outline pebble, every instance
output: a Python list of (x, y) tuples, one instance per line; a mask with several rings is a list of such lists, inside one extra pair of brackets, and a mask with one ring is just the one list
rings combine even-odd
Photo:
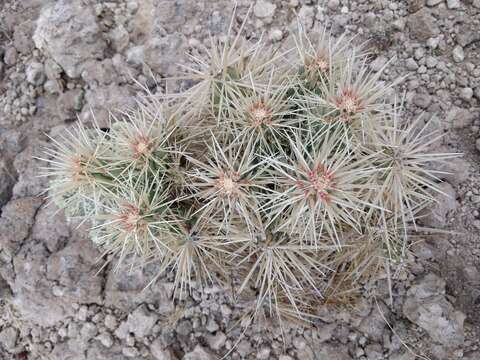
[(427, 0), (426, 3), (427, 6), (435, 6), (444, 1), (445, 0)]
[(281, 29), (275, 28), (276, 29), (272, 29), (269, 34), (269, 39), (272, 41), (278, 41), (282, 40), (283, 36), (283, 33)]
[(405, 63), (406, 68), (410, 71), (414, 71), (418, 69), (419, 66), (418, 65), (416, 61), (412, 58), (408, 58)]
[(456, 9), (460, 7), (460, 1), (458, 0), (447, 0), (447, 7), (450, 9)]
[(459, 45), (455, 46), (452, 53), (453, 57), (453, 60), (458, 63), (464, 61), (465, 57), (464, 49)]
[(384, 56), (379, 56), (370, 64), (370, 68), (374, 71), (377, 72), (383, 69), (386, 64), (388, 61), (388, 59)]
[(10, 66), (15, 64), (17, 61), (18, 54), (16, 49), (13, 47), (8, 47), (5, 51), (4, 58), (4, 62), (5, 64)]
[(473, 89), (468, 87), (465, 87), (461, 89), (459, 93), (461, 99), (468, 101), (472, 99), (473, 95)]
[(113, 344), (113, 339), (111, 335), (107, 333), (103, 333), (99, 335), (96, 338), (101, 344), (107, 348), (110, 348)]
[(269, 18), (273, 16), (276, 8), (276, 5), (271, 3), (271, 2), (263, 0), (257, 0), (253, 10), (256, 17), (261, 18)]
[(476, 147), (479, 152), (480, 150), (480, 138), (476, 140)]
[(137, 357), (139, 354), (138, 350), (136, 348), (132, 347), (124, 347), (122, 350), (122, 354), (127, 357), (132, 358)]
[(41, 63), (35, 62), (31, 62), (33, 63), (29, 64), (26, 70), (26, 74), (27, 80), (30, 84), (37, 85), (42, 85), (45, 81), (46, 77), (45, 76), (44, 67)]

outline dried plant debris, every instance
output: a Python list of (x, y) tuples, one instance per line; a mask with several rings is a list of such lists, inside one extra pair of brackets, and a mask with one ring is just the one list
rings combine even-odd
[(175, 297), (182, 299), (194, 288), (216, 282), (233, 291), (234, 298), (252, 300), (251, 320), (259, 316), (306, 320), (315, 318), (315, 304), (324, 301), (343, 301), (346, 295), (379, 277), (390, 276), (407, 255), (419, 213), (441, 192), (439, 174), (430, 164), (447, 160), (458, 155), (446, 153), (431, 154), (429, 147), (440, 135), (427, 132), (429, 127), (422, 117), (412, 120), (403, 117), (401, 101), (391, 100), (391, 91), (397, 82), (379, 83), (383, 69), (373, 73), (368, 68), (369, 55), (345, 38), (334, 39), (326, 30), (317, 35), (308, 35), (300, 28), (293, 48), (280, 51), (265, 44), (262, 40), (252, 43), (233, 33), (231, 27), (225, 40), (212, 39), (204, 57), (195, 57), (191, 68), (185, 68), (180, 78), (193, 80), (195, 85), (181, 93), (146, 96), (130, 111), (112, 115), (109, 129), (74, 127), (52, 142), (44, 157), (46, 165), (43, 173), (50, 178), (49, 197), (70, 216), (91, 223), (91, 238), (110, 259), (117, 259), (116, 270), (153, 263), (158, 264), (158, 273), (152, 282), (166, 273), (173, 272)]

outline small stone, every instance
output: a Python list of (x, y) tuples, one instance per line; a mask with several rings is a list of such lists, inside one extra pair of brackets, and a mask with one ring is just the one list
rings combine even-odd
[(458, 63), (464, 61), (465, 57), (464, 49), (459, 45), (455, 46), (452, 53), (453, 57), (453, 60)]
[(18, 335), (18, 331), (15, 328), (11, 327), (5, 327), (0, 333), (0, 343), (3, 348), (7, 350), (13, 350), (16, 344), (17, 339)]
[(130, 332), (134, 333), (137, 338), (142, 338), (150, 334), (153, 327), (157, 320), (157, 315), (149, 311), (146, 306), (143, 305), (135, 309), (133, 313), (129, 314), (127, 322), (128, 328)]
[(416, 93), (415, 97), (414, 95), (413, 103), (417, 106), (423, 109), (426, 109), (431, 103), (431, 95), (427, 93)]
[(151, 353), (155, 360), (175, 360), (176, 358), (174, 357), (169, 349), (164, 349), (164, 347), (163, 347), (160, 339), (156, 339), (151, 343), (150, 348)]
[(479, 101), (480, 99), (480, 86), (479, 86), (474, 89), (474, 93), (475, 99), (476, 97)]
[(438, 62), (438, 61), (435, 57), (431, 56), (428, 56), (426, 60), (426, 64), (427, 68), (432, 68), (436, 66)]
[(416, 61), (412, 58), (408, 58), (405, 63), (406, 68), (410, 71), (414, 71), (418, 69), (418, 65)]
[(219, 329), (219, 325), (217, 324), (213, 318), (210, 318), (207, 323), (206, 328), (209, 332), (213, 333), (217, 331)]
[(271, 18), (274, 14), (276, 7), (276, 5), (271, 3), (271, 2), (263, 0), (257, 0), (253, 10), (254, 10), (254, 14), (259, 18)]
[(97, 333), (97, 329), (94, 323), (85, 323), (82, 327), (81, 331), (80, 332), (81, 338), (86, 342), (94, 337)]
[(109, 314), (107, 315), (106, 315), (104, 320), (104, 324), (109, 330), (113, 330), (117, 328), (118, 322), (116, 318), (113, 315)]
[(221, 349), (225, 344), (227, 338), (226, 336), (223, 332), (219, 332), (214, 335), (212, 335), (207, 337), (207, 342), (210, 348), (217, 351)]
[(9, 47), (5, 50), (4, 57), (4, 62), (5, 64), (10, 66), (15, 64), (17, 61), (18, 54), (16, 49), (13, 47)]
[(129, 325), (125, 321), (121, 323), (115, 331), (114, 334), (120, 339), (125, 339), (128, 335), (129, 329)]
[(480, 138), (476, 140), (476, 147), (479, 152), (480, 150)]
[(282, 40), (283, 36), (283, 32), (279, 29), (277, 28), (270, 30), (269, 36), (270, 40), (275, 42), (278, 41)]
[(388, 60), (385, 56), (381, 55), (383, 56), (379, 56), (370, 64), (370, 68), (375, 72), (381, 71), (384, 67), (388, 61)]
[(126, 48), (127, 48), (129, 41), (129, 35), (128, 31), (124, 28), (124, 26), (120, 24), (117, 27), (110, 31), (108, 35), (111, 41), (114, 48), (117, 52), (121, 52)]
[(45, 81), (46, 77), (45, 76), (44, 67), (41, 63), (35, 62), (31, 62), (28, 66), (26, 70), (26, 74), (27, 80), (30, 83), (34, 85), (42, 85)]
[(101, 344), (107, 348), (110, 348), (113, 344), (113, 339), (111, 335), (107, 333), (103, 333), (99, 335), (96, 338)]
[(139, 354), (138, 350), (136, 348), (132, 347), (126, 347), (122, 349), (122, 354), (127, 357), (132, 358), (134, 358), (138, 356)]
[(450, 9), (456, 9), (460, 7), (460, 1), (458, 0), (447, 0), (447, 7)]
[(265, 360), (269, 359), (271, 351), (271, 349), (267, 347), (262, 347), (258, 352), (256, 358), (259, 360)]
[(327, 4), (328, 8), (332, 10), (334, 10), (338, 8), (340, 4), (340, 1), (338, 0), (329, 0)]
[(77, 313), (77, 319), (83, 322), (86, 321), (88, 312), (88, 307), (84, 305), (82, 305), (79, 309)]
[(472, 89), (468, 87), (465, 87), (461, 89), (459, 93), (461, 99), (468, 101), (472, 99), (473, 95), (473, 89)]
[(407, 19), (407, 24), (413, 37), (421, 41), (425, 41), (434, 36), (438, 34), (440, 30), (438, 26), (438, 22), (435, 17), (431, 15), (432, 10), (427, 8), (423, 8), (410, 15)]
[(427, 0), (426, 3), (427, 6), (435, 6), (442, 2), (444, 0)]
[(214, 360), (215, 358), (212, 354), (199, 345), (197, 345), (194, 350), (194, 351), (187, 353), (183, 358), (183, 360)]

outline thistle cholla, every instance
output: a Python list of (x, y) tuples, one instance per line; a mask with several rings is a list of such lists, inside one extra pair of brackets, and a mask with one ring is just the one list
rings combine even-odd
[(368, 67), (368, 55), (343, 37), (336, 40), (326, 31), (308, 36), (300, 29), (295, 39), (295, 47), (284, 51), (266, 46), (262, 40), (252, 44), (233, 34), (233, 20), (224, 42), (213, 39), (202, 55), (192, 56), (193, 64), (180, 78), (197, 81), (193, 87), (181, 93), (158, 96), (149, 94), (133, 109), (113, 116), (109, 129), (75, 127), (59, 139), (52, 139), (53, 147), (47, 151), (45, 172), (51, 179), (48, 189), (51, 199), (71, 217), (77, 217), (92, 224), (92, 239), (109, 259), (117, 259), (117, 270), (126, 265), (156, 264), (159, 273), (153, 280), (173, 272), (175, 296), (182, 298), (193, 289), (217, 282), (234, 292), (235, 298), (252, 303), (250, 315), (254, 318), (260, 315), (307, 320), (315, 316), (315, 303), (345, 296), (353, 289), (386, 274), (390, 277), (400, 262), (406, 257), (418, 214), (432, 202), (440, 181), (430, 163), (451, 158), (457, 154), (430, 154), (429, 147), (439, 136), (429, 134), (422, 118), (411, 121), (403, 117), (400, 104), (390, 102), (387, 96), (394, 84), (379, 83), (382, 71), (372, 73)]

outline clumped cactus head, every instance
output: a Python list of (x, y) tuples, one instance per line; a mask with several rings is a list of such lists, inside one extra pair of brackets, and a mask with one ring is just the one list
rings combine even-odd
[(225, 40), (212, 39), (203, 56), (194, 56), (192, 67), (185, 68), (181, 78), (196, 81), (192, 87), (176, 94), (148, 95), (133, 109), (113, 115), (109, 131), (78, 125), (52, 141), (52, 146), (45, 154), (45, 175), (50, 177), (49, 195), (71, 217), (77, 217), (92, 224), (92, 239), (109, 259), (117, 261), (116, 270), (128, 265), (157, 264), (159, 273), (152, 281), (172, 272), (174, 296), (182, 299), (193, 290), (214, 282), (223, 285), (241, 301), (253, 301), (252, 318), (265, 314), (279, 319), (295, 317), (308, 320), (315, 315), (315, 304), (351, 294), (352, 290), (384, 274), (390, 276), (406, 256), (419, 212), (431, 203), (439, 189), (439, 172), (432, 170), (432, 163), (443, 161), (458, 154), (432, 154), (429, 147), (442, 135), (428, 133), (429, 125), (421, 117), (412, 121), (404, 117), (401, 103), (393, 101), (391, 94), (396, 83), (380, 83), (381, 71), (374, 73), (368, 67), (369, 55), (344, 37), (335, 40), (326, 29), (315, 35), (308, 35), (300, 28), (293, 48), (279, 50), (266, 45), (262, 39), (252, 43), (233, 31), (233, 20)]

